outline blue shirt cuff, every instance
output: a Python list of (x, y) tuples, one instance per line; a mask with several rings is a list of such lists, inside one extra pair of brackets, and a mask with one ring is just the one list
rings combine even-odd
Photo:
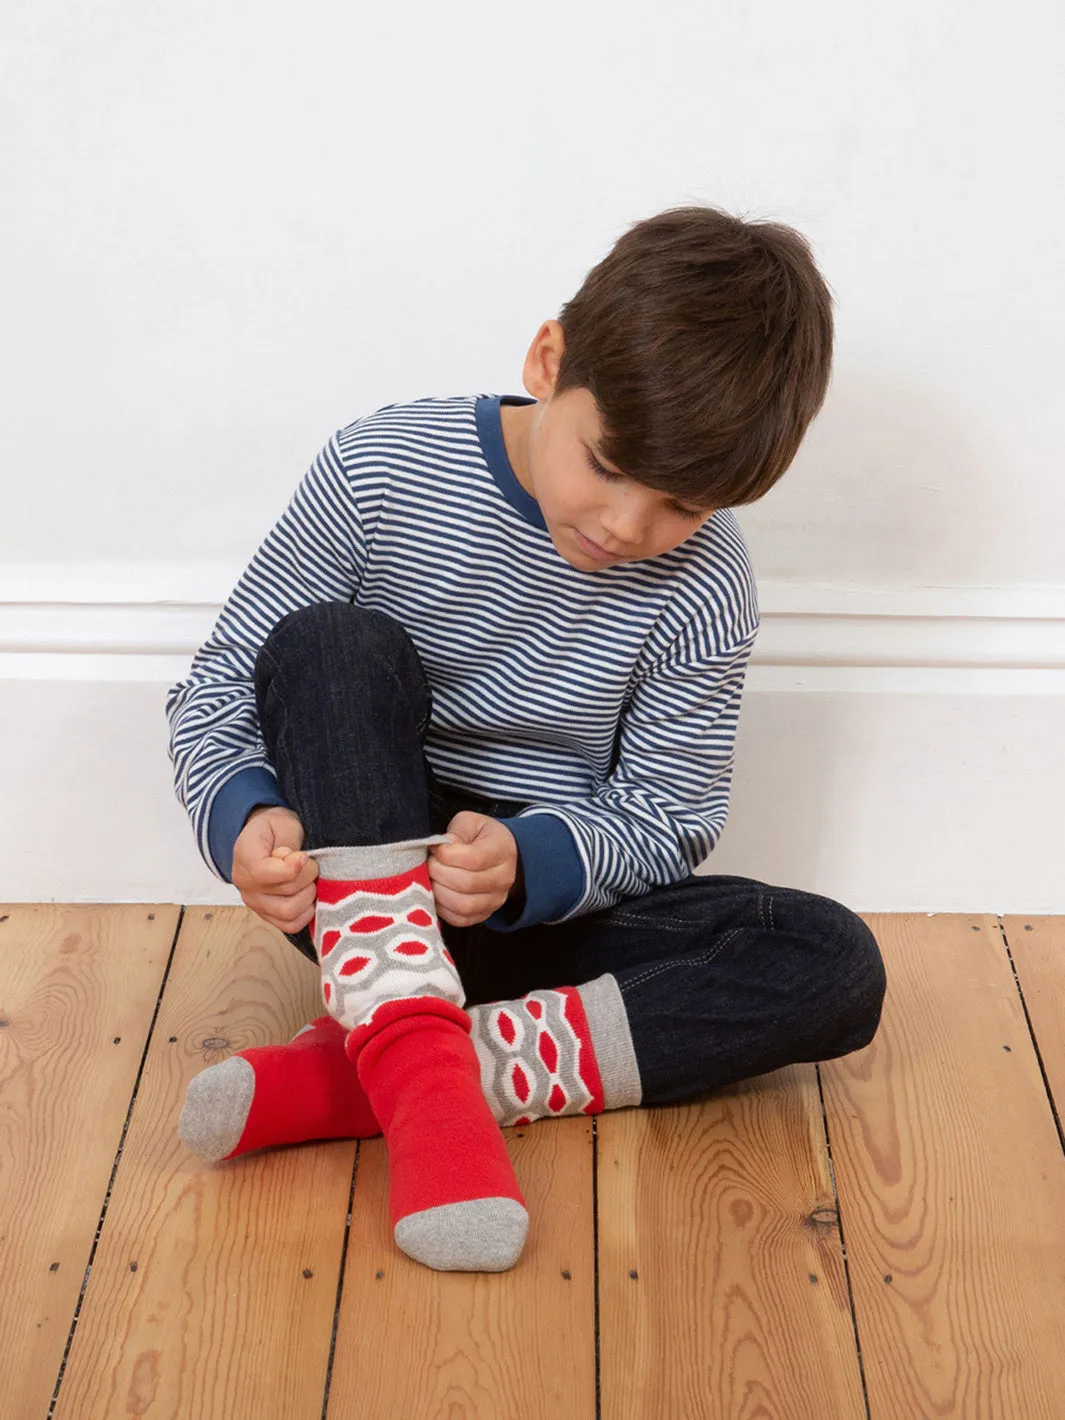
[(565, 822), (554, 814), (539, 813), (500, 819), (513, 833), (517, 842), (525, 882), (525, 902), (520, 908), (508, 902), (486, 919), (483, 925), (494, 932), (513, 932), (538, 923), (559, 920), (580, 900), (584, 892), (585, 875), (574, 838)]
[(224, 783), (214, 798), (210, 812), (208, 828), (208, 850), (217, 870), (226, 882), (231, 882), (233, 854), (235, 843), (252, 809), (259, 805), (272, 805), (288, 807), (279, 792), (276, 778), (270, 770), (260, 766), (251, 766), (240, 771)]

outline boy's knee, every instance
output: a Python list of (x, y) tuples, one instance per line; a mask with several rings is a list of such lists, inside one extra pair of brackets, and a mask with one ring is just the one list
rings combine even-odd
[(276, 660), (290, 647), (298, 647), (302, 653), (309, 644), (324, 656), (361, 657), (383, 655), (394, 661), (397, 656), (408, 655), (413, 648), (409, 635), (401, 624), (391, 616), (374, 608), (360, 607), (348, 602), (333, 601), (317, 603), (290, 611), (277, 622), (266, 638), (262, 649), (268, 651)]
[(845, 1054), (865, 1047), (872, 1041), (879, 1027), (886, 991), (886, 972), (880, 948), (870, 928), (857, 914), (837, 903), (839, 911), (835, 927), (839, 953), (836, 968), (836, 984), (842, 1028), (840, 1047), (836, 1053)]
[[(822, 946), (820, 996), (823, 1003), (822, 1029), (827, 1026), (834, 1047), (819, 1058), (827, 1059), (862, 1048), (870, 1043), (879, 1027), (886, 990), (886, 974), (883, 959), (874, 934), (858, 914), (835, 900), (810, 893), (792, 895), (789, 906), (795, 917), (793, 927), (815, 937)], [(783, 915), (778, 905), (776, 909), (778, 922)]]

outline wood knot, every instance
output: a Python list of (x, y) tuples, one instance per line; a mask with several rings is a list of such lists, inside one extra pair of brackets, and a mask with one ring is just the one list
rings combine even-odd
[(742, 1228), (750, 1222), (754, 1212), (752, 1204), (746, 1199), (739, 1198), (733, 1200), (729, 1206), (729, 1212), (735, 1225)]
[(816, 1231), (828, 1231), (838, 1228), (839, 1220), (838, 1213), (835, 1207), (831, 1205), (821, 1205), (810, 1212), (804, 1220), (804, 1226)]
[(230, 1043), (227, 1038), (219, 1036), (211, 1036), (204, 1039), (201, 1043), (203, 1050), (223, 1050), (230, 1048)]

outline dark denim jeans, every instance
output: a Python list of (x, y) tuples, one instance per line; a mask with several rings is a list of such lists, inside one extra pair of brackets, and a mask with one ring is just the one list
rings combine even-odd
[[(832, 899), (743, 877), (703, 874), (555, 925), (537, 924), (509, 934), (439, 922), (467, 993), (467, 1006), (519, 997), (534, 988), (579, 985), (609, 971), (616, 977), (627, 1012), (646, 1104), (676, 1102), (795, 1062), (834, 1059), (869, 1044), (878, 1028), (887, 979), (873, 933), (854, 912)], [(415, 646), (399, 622), (379, 611), (334, 601), (286, 614), (269, 635), (256, 662), (255, 684), (261, 732), (283, 796), (305, 826), (305, 847), (388, 843), (445, 831), (454, 814), (467, 808), (495, 817), (513, 815), (526, 805), (519, 801), (486, 799), (436, 780), (423, 748), (432, 713), (431, 691)], [(288, 938), (317, 965), (311, 935), (306, 928)]]

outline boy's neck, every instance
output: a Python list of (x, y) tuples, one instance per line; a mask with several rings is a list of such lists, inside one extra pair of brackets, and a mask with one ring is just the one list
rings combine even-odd
[(530, 421), (537, 408), (537, 404), (521, 405), (506, 405), (500, 404), (500, 415), (504, 445), (508, 460), (519, 484), (531, 497), (535, 497), (529, 472), (528, 450)]

